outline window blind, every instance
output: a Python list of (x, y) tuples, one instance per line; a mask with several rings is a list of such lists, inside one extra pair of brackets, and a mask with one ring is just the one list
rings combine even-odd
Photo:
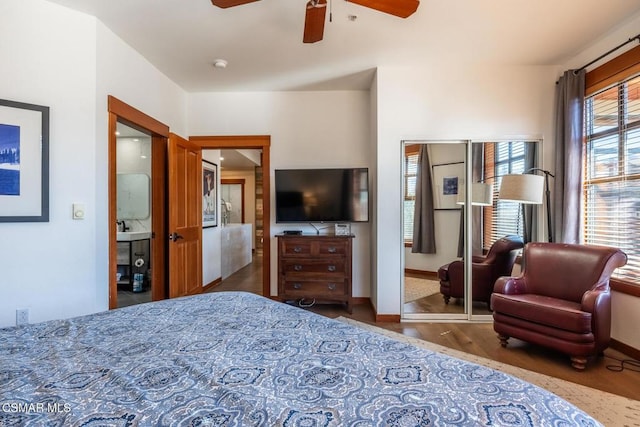
[[(525, 171), (525, 141), (504, 141), (485, 145), (485, 169), (491, 178), (486, 181), (492, 184), (494, 195), (499, 193), (502, 176), (509, 174), (519, 174)], [(524, 225), (521, 204), (516, 202), (503, 201), (494, 196), (493, 205), (484, 208), (484, 238), (483, 247), (487, 251), (495, 241), (507, 235), (523, 235)]]
[(584, 211), (583, 234), (585, 243), (617, 247), (625, 252), (628, 257), (627, 265), (615, 271), (613, 277), (624, 280), (640, 283), (640, 75), (637, 75), (585, 98), (585, 122)]
[(408, 244), (412, 243), (413, 235), (414, 211), (416, 192), (416, 184), (418, 163), (419, 145), (405, 145), (404, 186), (404, 210), (403, 208), (404, 221), (403, 226), (404, 242)]

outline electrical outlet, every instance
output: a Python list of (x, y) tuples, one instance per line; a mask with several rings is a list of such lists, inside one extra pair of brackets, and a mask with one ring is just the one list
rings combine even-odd
[(27, 309), (17, 309), (16, 312), (16, 325), (21, 325), (28, 324), (29, 322), (29, 310)]

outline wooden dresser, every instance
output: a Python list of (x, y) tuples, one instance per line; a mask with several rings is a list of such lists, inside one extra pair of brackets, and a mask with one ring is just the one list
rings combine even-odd
[(318, 303), (330, 303), (340, 302), (346, 304), (348, 312), (352, 314), (352, 243), (353, 235), (346, 236), (326, 235), (277, 235), (278, 243), (278, 297), (284, 301), (296, 300), (302, 306)]

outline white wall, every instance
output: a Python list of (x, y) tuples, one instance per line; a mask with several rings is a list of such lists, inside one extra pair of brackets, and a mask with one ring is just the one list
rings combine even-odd
[[(3, 61), (0, 92), (5, 99), (50, 106), (50, 221), (46, 223), (0, 223), (0, 257), (2, 269), (0, 280), (0, 326), (14, 325), (16, 308), (29, 308), (31, 322), (69, 317), (104, 310), (108, 308), (108, 280), (107, 95), (112, 94), (186, 135), (185, 93), (93, 17), (41, 0), (4, 0), (0, 6), (3, 24), (0, 28), (0, 40), (12, 42), (0, 43), (0, 56), (11, 59)], [(71, 207), (74, 202), (85, 203), (85, 220), (71, 220)]]
[(488, 140), (519, 137), (543, 138), (543, 149), (547, 149), (552, 133), (552, 111), (557, 67), (482, 66), (447, 64), (421, 68), (379, 68), (377, 75), (377, 169), (378, 201), (374, 207), (377, 217), (376, 238), (373, 244), (377, 249), (376, 260), (377, 295), (373, 302), (378, 314), (399, 314), (401, 302), (402, 251), (404, 250), (401, 229), (402, 202), (401, 183), (402, 140)]
[[(356, 91), (337, 91), (333, 92), (218, 93), (200, 93), (191, 95), (189, 103), (189, 131), (191, 136), (200, 135), (271, 135), (271, 176), (275, 168), (334, 167), (368, 167), (370, 163), (370, 151), (373, 147), (370, 140), (370, 100), (368, 92)], [(352, 232), (357, 235), (354, 241), (353, 281), (354, 296), (365, 297), (370, 296), (370, 223), (352, 225)], [(271, 238), (271, 295), (277, 295), (277, 254), (275, 238)], [(275, 224), (275, 206), (271, 203), (271, 237), (285, 229), (287, 225)], [(312, 232), (310, 227), (299, 227)]]
[[(1, 69), (0, 92), (3, 99), (50, 106), (50, 177), (50, 220), (46, 223), (0, 223), (0, 266), (0, 326), (14, 325), (16, 308), (30, 309), (30, 321), (35, 322), (76, 314), (89, 313), (107, 306), (96, 300), (96, 250), (95, 181), (94, 166), (96, 153), (94, 141), (95, 131), (95, 20), (83, 15), (41, 0), (4, 0), (0, 6), (2, 21), (0, 28), (0, 57), (4, 58)], [(86, 219), (72, 220), (71, 207), (74, 202), (86, 203)]]
[[(202, 230), (202, 285), (206, 286), (217, 280), (222, 278), (221, 253), (221, 219), (219, 210), (218, 213), (218, 225), (215, 227), (207, 227)], [(202, 155), (203, 159), (218, 165), (218, 173), (216, 179), (216, 185), (219, 190), (220, 186), (220, 150), (203, 150)], [(218, 190), (217, 197), (217, 205), (220, 210), (220, 193)]]

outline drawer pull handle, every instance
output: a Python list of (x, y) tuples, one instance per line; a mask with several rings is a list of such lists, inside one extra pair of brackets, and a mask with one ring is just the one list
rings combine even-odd
[(328, 252), (331, 253), (335, 253), (337, 252), (337, 248), (333, 246), (332, 246), (328, 248)]
[(336, 266), (334, 265), (330, 265), (327, 267), (328, 271), (333, 272), (337, 271), (336, 270)]
[(331, 290), (335, 290), (336, 288), (336, 284), (332, 283), (329, 283), (328, 285), (328, 289)]
[(301, 283), (294, 283), (293, 287), (295, 288), (293, 289), (301, 289), (302, 285)]
[(302, 265), (297, 264), (295, 265), (294, 266), (294, 270), (297, 271), (302, 271), (303, 267)]
[(303, 249), (299, 246), (297, 246), (293, 248), (293, 251), (296, 253), (300, 253), (302, 250)]

